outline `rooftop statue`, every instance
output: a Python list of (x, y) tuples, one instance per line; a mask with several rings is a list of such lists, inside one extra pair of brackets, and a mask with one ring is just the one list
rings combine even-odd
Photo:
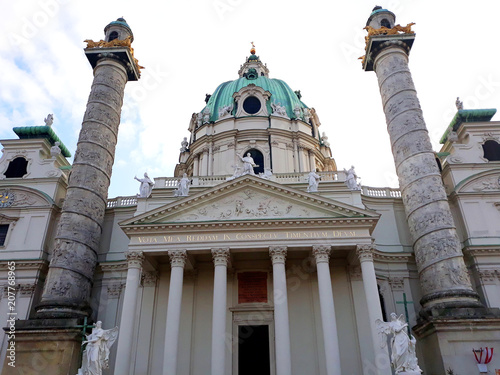
[[(418, 365), (415, 349), (416, 345), (416, 340), (413, 335), (408, 336), (407, 331), (408, 322), (407, 324), (401, 314), (398, 318), (394, 311), (391, 315), (391, 322), (384, 322), (379, 319), (375, 320), (380, 334), (388, 335), (392, 335), (391, 342), (391, 362), (396, 374), (419, 375), (423, 372)], [(382, 340), (382, 346), (385, 346), (385, 340)]]
[(180, 150), (181, 154), (182, 152), (186, 152), (188, 150), (188, 146), (189, 144), (187, 140), (187, 137), (184, 137), (182, 143), (181, 141), (181, 146)]
[(287, 115), (285, 106), (282, 106), (280, 102), (276, 104), (276, 102), (270, 103), (273, 110), (273, 114), (285, 117), (289, 117)]
[(317, 192), (318, 190), (319, 183), (320, 179), (320, 177), (315, 171), (311, 171), (308, 176), (308, 185), (307, 192)]
[(51, 126), (52, 126), (54, 118), (53, 114), (48, 114), (46, 118), (44, 119), (45, 125), (50, 127)]
[(134, 179), (135, 179), (141, 183), (140, 188), (140, 192), (137, 196), (143, 198), (148, 198), (151, 194), (153, 186), (154, 186), (154, 182), (149, 178), (147, 173), (144, 173), (144, 178), (140, 179), (135, 176)]
[(50, 152), (51, 157), (54, 158), (61, 154), (61, 148), (58, 146), (60, 146), (60, 142), (56, 141), (54, 145), (54, 146), (51, 147)]
[(345, 182), (347, 186), (350, 190), (361, 190), (360, 186), (357, 181), (359, 177), (357, 176), (353, 165), (348, 171), (344, 167), (344, 171), (346, 175), (346, 180)]
[(83, 353), (82, 362), (82, 366), (78, 371), (77, 375), (102, 375), (102, 370), (109, 367), (108, 363), (109, 359), (110, 349), (116, 340), (118, 335), (118, 327), (108, 330), (104, 330), (101, 328), (102, 322), (98, 321), (92, 330), (91, 334), (86, 336), (87, 340), (82, 343), (82, 345), (87, 344), (87, 345)]
[(463, 104), (462, 100), (461, 102), (458, 96), (455, 103), (457, 110), (462, 110), (464, 109)]
[(178, 181), (178, 186), (176, 190), (174, 192), (174, 196), (187, 196), (189, 195), (189, 191), (191, 180), (188, 178), (186, 173), (184, 173), (182, 178)]

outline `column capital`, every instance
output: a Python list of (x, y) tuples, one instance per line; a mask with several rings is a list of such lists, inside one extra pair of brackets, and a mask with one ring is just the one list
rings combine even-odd
[(364, 245), (357, 245), (356, 252), (357, 255), (360, 261), (361, 262), (368, 261), (373, 262), (373, 252), (374, 248), (372, 244), (366, 244)]
[(270, 246), (269, 249), (269, 253), (271, 257), (272, 261), (273, 264), (282, 263), (284, 264), (286, 259), (287, 250), (287, 246)]
[(143, 287), (152, 287), (156, 286), (156, 283), (158, 279), (159, 273), (156, 271), (151, 271), (149, 272), (144, 272), (141, 277), (141, 283)]
[(125, 253), (125, 254), (127, 261), (127, 265), (129, 269), (132, 268), (136, 268), (140, 269), (142, 268), (142, 264), (145, 258), (144, 253), (141, 251), (129, 251)]
[(318, 246), (313, 246), (313, 250), (312, 251), (317, 263), (329, 263), (329, 259), (331, 251), (331, 246), (323, 245), (316, 245)]
[(180, 267), (184, 268), (186, 262), (187, 254), (186, 250), (170, 250), (169, 249), (168, 254), (170, 258), (171, 267)]
[(219, 265), (228, 267), (227, 266), (230, 254), (229, 248), (212, 248), (211, 251), (213, 259), (214, 265), (215, 266), (219, 266)]

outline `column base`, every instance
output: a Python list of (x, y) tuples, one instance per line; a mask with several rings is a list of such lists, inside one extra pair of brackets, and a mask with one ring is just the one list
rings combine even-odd
[(75, 327), (80, 322), (76, 319), (43, 319), (38, 320), (17, 320), (15, 327), (15, 356), (8, 349), (1, 375), (19, 375), (23, 374), (38, 375), (75, 375), (78, 370), (80, 357), (81, 339), (81, 329)]
[(432, 310), (441, 309), (474, 308), (483, 308), (484, 306), (480, 301), (479, 295), (475, 292), (471, 290), (461, 289), (455, 290), (448, 290), (429, 294), (424, 296), (420, 301), (420, 303), (423, 307), (421, 314), (425, 315)]
[(67, 301), (63, 304), (59, 301), (55, 300), (41, 301), (35, 308), (36, 312), (36, 320), (69, 319), (77, 319), (91, 316), (91, 309), (87, 302), (83, 303), (80, 301)]
[[(487, 347), (500, 347), (500, 316), (499, 309), (483, 309), (458, 309), (447, 311), (434, 311), (435, 316), (428, 316), (428, 320), (420, 322), (412, 329), (418, 340), (417, 349), (422, 354), (425, 361), (418, 361), (425, 373), (436, 374), (445, 374), (451, 369), (456, 374), (477, 374), (477, 364), (472, 350)], [(494, 356), (488, 367), (492, 369), (500, 369), (500, 356)]]

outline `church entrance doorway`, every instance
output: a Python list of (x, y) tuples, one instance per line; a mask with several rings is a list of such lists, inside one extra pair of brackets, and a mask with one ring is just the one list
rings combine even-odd
[(263, 375), (271, 375), (270, 364), (269, 326), (270, 325), (238, 325), (238, 375), (252, 375), (256, 374)]

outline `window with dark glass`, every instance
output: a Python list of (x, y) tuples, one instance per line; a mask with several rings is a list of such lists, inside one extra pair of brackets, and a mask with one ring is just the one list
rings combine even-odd
[(20, 178), (27, 174), (27, 168), (28, 162), (25, 158), (21, 157), (17, 157), (19, 158), (16, 158), (10, 162), (6, 172), (5, 173), (6, 178)]
[(8, 230), (9, 226), (9, 224), (1, 224), (0, 227), (0, 246), (4, 246)]
[(118, 33), (115, 31), (114, 31), (110, 33), (109, 40), (110, 41), (117, 39), (118, 39)]
[(260, 100), (257, 97), (251, 96), (246, 99), (245, 100), (243, 104), (243, 109), (249, 114), (254, 114), (258, 112), (261, 108), (261, 104)]
[(482, 145), (484, 153), (484, 158), (485, 158), (489, 161), (500, 161), (500, 144), (493, 140), (488, 140)]

